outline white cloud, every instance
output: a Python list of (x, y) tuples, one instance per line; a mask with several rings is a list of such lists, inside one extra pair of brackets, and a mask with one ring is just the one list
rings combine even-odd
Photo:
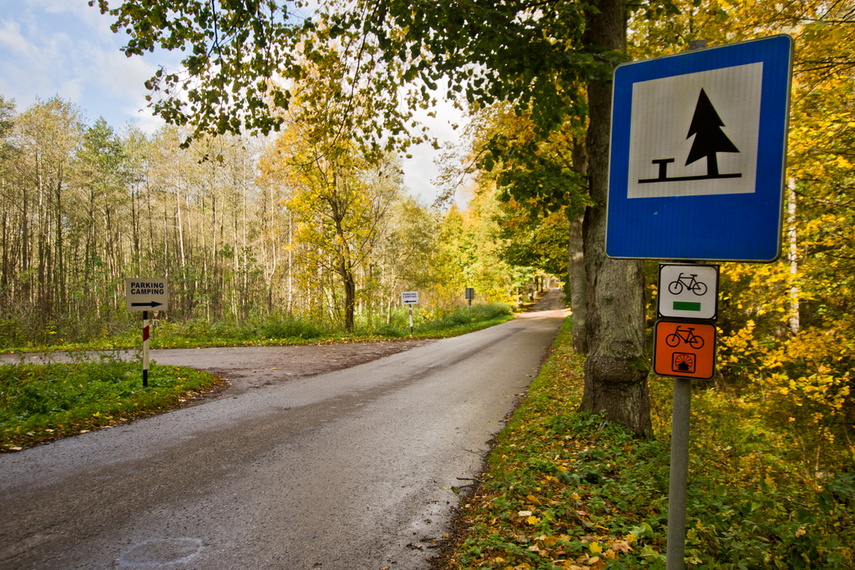
[[(436, 162), (449, 145), (457, 145), (467, 119), (464, 112), (455, 108), (451, 102), (446, 99), (444, 86), (439, 86), (437, 93), (437, 106), (431, 110), (435, 116), (430, 116), (428, 110), (419, 110), (416, 114), (416, 118), (430, 129), (431, 135), (435, 137), (440, 148), (435, 150), (430, 144), (422, 144), (410, 150), (411, 159), (405, 159), (403, 163), (404, 173), (404, 182), (412, 194), (420, 198), (423, 203), (430, 204), (437, 198), (441, 189), (435, 182), (440, 174), (440, 169)], [(459, 125), (456, 130), (453, 125)]]
[[(110, 30), (111, 18), (88, 6), (88, 0), (0, 0), (0, 94), (7, 99), (14, 98), (19, 112), (33, 104), (37, 98), (45, 100), (56, 95), (79, 106), (92, 124), (101, 115), (117, 131), (129, 123), (151, 134), (165, 123), (152, 115), (145, 97), (147, 93), (143, 83), (152, 76), (160, 64), (176, 70), (180, 58), (180, 53), (159, 52), (128, 58), (120, 50), (126, 37), (123, 32), (116, 34)], [(440, 173), (435, 161), (441, 152), (426, 144), (412, 149), (413, 158), (404, 160), (405, 182), (412, 194), (425, 204), (431, 204), (440, 190), (433, 182)], [(419, 111), (419, 119), (428, 126), (440, 145), (457, 142), (465, 119), (462, 112), (440, 97), (435, 118), (428, 117), (425, 111)], [(461, 129), (453, 130), (452, 123), (460, 123)]]
[(14, 98), (19, 111), (26, 109), (38, 98), (43, 100), (56, 95), (69, 102), (77, 104), (92, 121), (102, 115), (113, 128), (119, 128), (131, 121), (148, 132), (155, 130), (164, 123), (153, 117), (145, 99), (146, 92), (144, 83), (157, 69), (156, 59), (164, 54), (128, 58), (120, 50), (125, 37), (110, 30), (111, 19), (88, 5), (87, 0), (0, 0), (0, 94), (9, 99)]

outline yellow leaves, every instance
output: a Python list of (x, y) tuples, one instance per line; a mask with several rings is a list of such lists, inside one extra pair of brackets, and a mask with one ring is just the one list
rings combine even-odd
[(524, 520), (529, 525), (535, 525), (540, 522), (540, 519), (534, 515), (533, 511), (529, 510), (523, 510), (518, 512), (518, 516)]
[(549, 547), (553, 547), (560, 542), (558, 537), (542, 535), (536, 539), (542, 541), (545, 545)]

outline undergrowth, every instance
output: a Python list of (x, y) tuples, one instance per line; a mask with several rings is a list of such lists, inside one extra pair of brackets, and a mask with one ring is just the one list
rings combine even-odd
[(14, 451), (39, 443), (147, 416), (173, 408), (215, 386), (219, 380), (210, 374), (183, 367), (160, 366), (152, 362), (148, 377), (148, 387), (142, 388), (141, 363), (124, 361), (113, 355), (105, 355), (95, 361), (43, 364), (0, 364), (0, 451)]
[[(652, 405), (656, 436), (644, 440), (594, 414), (577, 411), (583, 389), (583, 358), (573, 353), (569, 318), (528, 396), (498, 438), (478, 492), (461, 508), (462, 537), (445, 563), (445, 568), (548, 569), (611, 569), (665, 568), (670, 448), (671, 380), (651, 377)], [(852, 462), (844, 446), (823, 461), (826, 468), (820, 472), (804, 470), (803, 458), (793, 451), (790, 436), (779, 432), (757, 400), (747, 399), (734, 390), (704, 387), (694, 389), (687, 516), (686, 566), (699, 569), (762, 568), (855, 568), (855, 485)]]
[[(395, 309), (386, 323), (369, 323), (359, 319), (355, 332), (348, 333), (328, 323), (321, 324), (295, 316), (275, 316), (263, 319), (250, 319), (244, 322), (224, 321), (210, 322), (204, 319), (193, 319), (180, 322), (150, 319), (150, 348), (183, 348), (205, 346), (257, 346), (290, 345), (330, 342), (350, 342), (405, 338), (442, 338), (466, 333), (496, 325), (513, 318), (513, 311), (509, 305), (502, 303), (490, 303), (444, 310), (415, 307), (413, 311), (413, 332), (409, 327), (409, 315), (407, 309)], [(141, 345), (141, 318), (132, 325), (91, 334), (84, 339), (78, 334), (73, 341), (51, 329), (39, 337), (39, 342), (13, 334), (7, 334), (0, 321), (0, 352), (6, 353), (19, 352), (105, 350), (134, 348)]]

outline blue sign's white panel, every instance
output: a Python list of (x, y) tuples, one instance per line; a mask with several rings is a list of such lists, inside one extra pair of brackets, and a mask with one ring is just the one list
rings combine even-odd
[(612, 257), (676, 260), (710, 260), (773, 261), (780, 254), (781, 220), (793, 40), (788, 35), (769, 38), (622, 65), (615, 70), (608, 207), (607, 254)]

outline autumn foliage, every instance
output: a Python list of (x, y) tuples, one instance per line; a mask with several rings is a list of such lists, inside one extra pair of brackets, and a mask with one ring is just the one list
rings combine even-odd
[[(581, 357), (573, 353), (568, 319), (539, 377), (532, 384), (527, 398), (498, 437), (482, 481), (463, 503), (460, 520), (466, 529), (440, 565), (445, 568), (543, 569), (664, 568), (667, 521), (670, 433), (671, 382), (666, 379), (651, 380), (656, 437), (638, 440), (631, 433), (592, 414), (576, 412), (582, 391)], [(800, 454), (805, 450), (798, 434), (805, 431), (794, 418), (783, 418), (789, 429), (782, 429), (782, 413), (772, 414), (763, 399), (723, 385), (696, 386), (693, 395), (687, 522), (686, 565), (690, 568), (847, 568), (854, 564), (855, 477), (845, 464), (830, 465), (830, 458), (846, 456), (841, 446), (828, 446), (815, 458), (820, 471), (807, 470)]]

